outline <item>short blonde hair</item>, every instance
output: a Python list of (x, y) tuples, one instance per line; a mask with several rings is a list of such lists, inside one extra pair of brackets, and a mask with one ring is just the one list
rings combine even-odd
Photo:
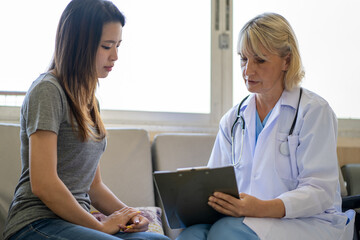
[(276, 54), (282, 57), (289, 55), (290, 59), (288, 70), (286, 71), (284, 79), (284, 86), (286, 90), (290, 90), (299, 85), (305, 74), (300, 56), (297, 39), (294, 32), (288, 21), (280, 15), (275, 13), (264, 13), (257, 16), (246, 23), (239, 33), (238, 47), (238, 53), (242, 55), (256, 55), (262, 58), (266, 59), (263, 55), (261, 50), (264, 49), (273, 54)]

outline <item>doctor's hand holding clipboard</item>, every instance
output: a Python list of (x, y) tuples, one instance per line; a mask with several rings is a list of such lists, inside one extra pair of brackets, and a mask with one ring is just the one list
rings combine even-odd
[(247, 239), (286, 239), (313, 240), (344, 239), (348, 228), (347, 223), (349, 218), (341, 210), (341, 201), (336, 148), (337, 142), (337, 118), (328, 103), (320, 96), (304, 88), (300, 87), (300, 83), (305, 75), (295, 34), (288, 21), (281, 15), (274, 13), (264, 13), (248, 21), (240, 31), (237, 48), (240, 59), (243, 80), (250, 94), (237, 105), (230, 109), (221, 119), (218, 134), (208, 164), (210, 168), (233, 165), (240, 199), (217, 191), (209, 198), (208, 203), (212, 208), (226, 216), (218, 220), (213, 224), (199, 224), (188, 227), (179, 235), (178, 240), (187, 239)]
[(215, 192), (214, 195), (209, 198), (208, 204), (212, 207), (217, 211), (225, 215), (235, 217), (251, 216), (252, 217), (269, 217), (280, 218), (285, 215), (285, 208), (283, 203), (280, 199), (276, 199), (264, 201), (245, 193), (240, 193), (239, 195), (240, 199), (234, 197), (220, 192)]

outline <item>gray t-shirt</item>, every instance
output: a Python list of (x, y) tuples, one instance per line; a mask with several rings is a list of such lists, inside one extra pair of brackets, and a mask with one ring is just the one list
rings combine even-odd
[(70, 122), (69, 107), (66, 96), (63, 90), (55, 76), (49, 73), (44, 73), (33, 83), (28, 91), (23, 103), (21, 110), (21, 129), (20, 133), (21, 143), (21, 152), (22, 168), (20, 180), (15, 190), (14, 198), (10, 206), (9, 212), (4, 234), (5, 240), (9, 237), (25, 226), (34, 221), (45, 218), (58, 218), (41, 200), (32, 193), (30, 184), (29, 171), (29, 137), (38, 130), (48, 130), (56, 133), (58, 138), (57, 147), (57, 172), (59, 177), (71, 192), (81, 206), (89, 212), (90, 206), (90, 201), (88, 193), (96, 171), (99, 160), (106, 147), (106, 139), (99, 142), (88, 140), (82, 143), (78, 137), (77, 132), (74, 132)]

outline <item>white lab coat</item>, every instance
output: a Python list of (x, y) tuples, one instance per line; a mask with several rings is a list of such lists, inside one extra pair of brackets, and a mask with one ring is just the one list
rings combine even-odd
[[(295, 114), (299, 98), (300, 90), (297, 88), (291, 91), (284, 91), (281, 97), (273, 109), (255, 145), (255, 111), (256, 107), (254, 94), (250, 95), (248, 99), (242, 105), (241, 112), (245, 120), (244, 148), (240, 164), (236, 169), (236, 175), (239, 192), (243, 192), (264, 200), (279, 198), (285, 203), (286, 215), (283, 219), (266, 219), (246, 217), (244, 223), (256, 232), (261, 239), (308, 239), (341, 239), (347, 220), (347, 216), (341, 212), (341, 200), (338, 176), (338, 166), (336, 149), (337, 139), (337, 119), (334, 113), (326, 101), (314, 93), (304, 89), (302, 95), (293, 136), (288, 136)], [(220, 123), (220, 127), (208, 165), (210, 167), (219, 167), (231, 164), (231, 129), (237, 114), (238, 106), (235, 106), (224, 115)], [(239, 158), (241, 143), (241, 123), (236, 127), (235, 138), (235, 159)], [(284, 155), (280, 152), (280, 144), (287, 140), (289, 141), (288, 156)]]

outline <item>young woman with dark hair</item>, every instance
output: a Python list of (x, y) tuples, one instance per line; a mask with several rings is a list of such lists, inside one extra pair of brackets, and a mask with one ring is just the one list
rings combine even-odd
[[(62, 14), (57, 31), (54, 57), (48, 72), (41, 74), (28, 91), (21, 109), (21, 149), (22, 171), (9, 212), (4, 235), (5, 239), (141, 239), (169, 239), (162, 235), (146, 232), (149, 221), (137, 211), (121, 202), (101, 180), (99, 160), (106, 147), (106, 131), (99, 113), (99, 109), (95, 94), (99, 79), (107, 77), (118, 57), (117, 50), (122, 40), (122, 29), (125, 24), (124, 16), (112, 2), (104, 0), (72, 0)], [(90, 212), (90, 204), (107, 216), (104, 221), (98, 221)]]

